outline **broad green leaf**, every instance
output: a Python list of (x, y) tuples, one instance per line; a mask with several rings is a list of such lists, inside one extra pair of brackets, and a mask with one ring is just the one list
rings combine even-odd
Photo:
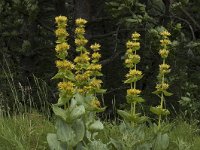
[(61, 106), (62, 106), (66, 104), (72, 97), (73, 96), (69, 96), (65, 95), (67, 96), (61, 96), (58, 100), (57, 104), (54, 105)]
[(128, 103), (132, 103), (136, 102), (137, 103), (141, 103), (145, 101), (142, 97), (138, 96), (126, 96), (127, 100)]
[(73, 145), (74, 141), (73, 141), (76, 135), (75, 135), (74, 131), (71, 126), (71, 124), (67, 124), (65, 121), (58, 118), (56, 122), (57, 136), (59, 141), (66, 142), (68, 146), (75, 146)]
[(65, 76), (63, 72), (59, 72), (53, 77), (51, 78), (54, 79), (63, 79), (64, 77)]
[(79, 118), (83, 115), (85, 114), (85, 107), (83, 105), (79, 105), (81, 106), (78, 106), (74, 108), (73, 109), (71, 113), (70, 114), (70, 118), (73, 120), (75, 120)]
[(130, 113), (127, 112), (122, 110), (117, 110), (117, 113), (126, 120), (130, 120), (128, 121), (132, 120), (130, 119), (131, 117)]
[(47, 140), (50, 150), (65, 150), (67, 146), (66, 144), (62, 143), (62, 144), (58, 141), (57, 136), (57, 135), (52, 133), (48, 133), (47, 136)]
[(97, 92), (95, 93), (102, 94), (106, 92), (106, 89), (96, 89), (95, 91)]
[(167, 150), (169, 146), (169, 138), (168, 134), (164, 133), (166, 134), (163, 134), (159, 132), (156, 138), (155, 144), (154, 147), (155, 150)]
[(64, 74), (64, 78), (65, 78), (71, 81), (75, 81), (75, 79), (74, 75), (70, 70), (66, 70)]
[(89, 143), (88, 144), (83, 150), (108, 150), (107, 145), (102, 143), (103, 142), (99, 141), (95, 140), (96, 141), (92, 141)]
[(75, 140), (75, 145), (76, 145), (81, 141), (83, 140), (85, 132), (85, 126), (82, 120), (79, 119), (77, 120), (73, 123), (72, 128), (74, 130), (76, 137), (75, 135), (74, 142)]
[(98, 120), (94, 122), (89, 126), (89, 130), (94, 132), (98, 131), (103, 130), (104, 126), (103, 126), (102, 122), (99, 121), (101, 120)]
[(66, 121), (67, 117), (67, 113), (69, 113), (67, 111), (55, 105), (52, 106), (53, 109), (53, 113), (54, 111), (55, 115), (61, 118)]
[(163, 92), (163, 94), (166, 96), (172, 96), (173, 94), (169, 92), (168, 93), (165, 89)]
[(170, 114), (169, 110), (161, 108), (160, 106), (156, 107), (151, 107), (150, 110), (151, 112), (157, 115), (169, 115)]

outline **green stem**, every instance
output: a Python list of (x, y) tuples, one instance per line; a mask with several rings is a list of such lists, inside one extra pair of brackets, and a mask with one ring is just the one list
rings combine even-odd
[(133, 111), (134, 116), (136, 112), (136, 102), (133, 103), (134, 106)]
[[(164, 97), (163, 91), (161, 94), (161, 98), (160, 105), (161, 109), (163, 109)], [(163, 116), (159, 115), (158, 123), (158, 127), (159, 129), (161, 125), (161, 121), (162, 117)], [(165, 81), (165, 76), (163, 73), (161, 84), (163, 85)], [(163, 64), (165, 64), (165, 59), (163, 59)]]
[(161, 124), (161, 115), (159, 115), (158, 123), (158, 127), (160, 130)]

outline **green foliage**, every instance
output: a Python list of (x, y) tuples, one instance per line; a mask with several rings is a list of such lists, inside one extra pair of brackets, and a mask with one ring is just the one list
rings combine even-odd
[(0, 121), (0, 149), (5, 150), (13, 150), (11, 149), (20, 150), (37, 149), (39, 150), (46, 149), (47, 145), (46, 138), (46, 134), (54, 130), (53, 128), (53, 124), (47, 120), (44, 116), (36, 112), (33, 112), (35, 113), (21, 115), (10, 117), (9, 118), (1, 116)]

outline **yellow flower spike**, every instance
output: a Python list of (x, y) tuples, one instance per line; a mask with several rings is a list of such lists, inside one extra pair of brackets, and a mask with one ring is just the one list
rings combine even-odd
[(59, 82), (58, 85), (59, 90), (62, 90), (67, 92), (71, 94), (74, 92), (74, 86), (75, 86), (72, 82), (68, 81), (66, 82)]
[(132, 95), (135, 96), (140, 94), (141, 92), (141, 90), (135, 89), (128, 89), (127, 91), (127, 95), (131, 95), (130, 96)]
[(132, 39), (135, 40), (139, 40), (139, 39), (141, 35), (138, 33), (136, 32), (132, 34)]
[(93, 44), (89, 47), (94, 51), (99, 51), (101, 46), (100, 44), (96, 43), (94, 44)]
[(159, 34), (166, 38), (167, 37), (172, 35), (166, 30), (163, 31)]
[(57, 53), (64, 52), (70, 48), (70, 45), (67, 43), (59, 43), (61, 44), (57, 44), (55, 49)]
[(79, 19), (76, 19), (75, 23), (77, 24), (75, 25), (81, 26), (85, 25), (87, 22), (87, 20), (81, 18), (77, 18)]
[(55, 31), (56, 37), (65, 37), (69, 36), (69, 35), (66, 30), (62, 28), (59, 28)]
[(170, 50), (162, 49), (159, 51), (160, 56), (164, 59), (168, 57), (169, 51)]
[(167, 39), (162, 39), (164, 40), (160, 40), (161, 46), (166, 46), (172, 43), (171, 42), (171, 41)]
[(57, 60), (56, 63), (56, 67), (60, 69), (72, 70), (74, 67), (74, 65), (70, 62), (66, 60), (61, 60), (63, 61)]

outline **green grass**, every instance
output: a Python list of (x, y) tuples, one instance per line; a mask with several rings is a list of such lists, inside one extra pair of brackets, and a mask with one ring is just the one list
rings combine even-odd
[[(33, 113), (29, 113), (21, 115), (16, 115), (12, 117), (0, 117), (0, 150), (44, 150), (48, 149), (48, 145), (46, 139), (47, 133), (55, 132), (54, 123), (48, 120), (45, 116), (34, 111)], [(151, 147), (155, 146), (154, 140), (156, 135), (155, 132), (155, 127), (153, 124), (149, 126), (144, 125), (140, 125), (133, 128), (128, 127), (123, 124), (119, 124), (108, 122), (104, 122), (105, 128), (96, 138), (101, 140), (105, 143), (110, 143), (109, 145), (110, 149), (116, 150), (111, 142), (111, 141), (115, 143), (119, 150), (129, 150), (133, 149), (132, 146), (138, 147), (138, 145), (142, 145), (144, 147), (147, 145)], [(199, 128), (196, 122), (193, 121), (189, 122), (184, 121), (183, 119), (178, 118), (170, 123), (166, 123), (162, 125), (162, 133), (168, 133), (169, 137), (169, 145), (168, 150), (199, 150), (200, 145), (200, 141)], [(136, 148), (139, 150), (144, 148), (140, 148)], [(145, 150), (149, 149), (144, 149)]]
[(54, 132), (54, 127), (52, 123), (48, 121), (45, 117), (36, 112), (34, 113), (21, 115), (17, 116), (9, 117), (4, 117), (0, 118), (0, 150), (43, 150), (48, 149), (48, 146), (46, 141), (46, 137), (47, 133), (52, 132)]
[[(31, 95), (25, 91), (21, 85), (20, 89), (14, 84), (13, 79), (8, 67), (8, 73), (5, 72), (8, 82), (12, 96), (10, 100), (13, 105), (12, 111), (6, 110), (7, 106), (2, 103), (4, 101), (8, 101), (0, 94), (0, 146), (0, 150), (45, 150), (49, 149), (47, 142), (46, 137), (48, 133), (55, 133), (54, 124), (53, 122), (49, 121), (50, 115), (50, 111), (48, 102), (48, 98), (47, 85), (42, 81), (34, 77), (35, 85), (37, 89), (36, 95)], [(145, 125), (141, 125), (133, 127), (128, 126), (122, 123), (120, 125), (118, 121), (113, 121), (107, 117), (103, 114), (105, 129), (98, 134), (95, 139), (100, 139), (103, 143), (107, 143), (110, 149), (116, 150), (162, 150), (157, 148), (160, 143), (156, 143), (156, 139), (158, 139), (158, 132), (156, 131), (157, 127), (153, 124)], [(178, 117), (173, 121), (162, 124), (162, 129), (161, 133), (163, 134), (167, 133), (169, 137), (169, 145), (167, 150), (199, 150), (200, 144), (200, 136), (199, 127), (196, 121), (191, 120), (186, 122), (185, 120), (180, 117)], [(35, 105), (34, 101), (35, 99), (39, 101), (41, 107), (39, 108)], [(112, 107), (115, 107), (114, 103)], [(119, 120), (116, 117), (115, 120)]]

